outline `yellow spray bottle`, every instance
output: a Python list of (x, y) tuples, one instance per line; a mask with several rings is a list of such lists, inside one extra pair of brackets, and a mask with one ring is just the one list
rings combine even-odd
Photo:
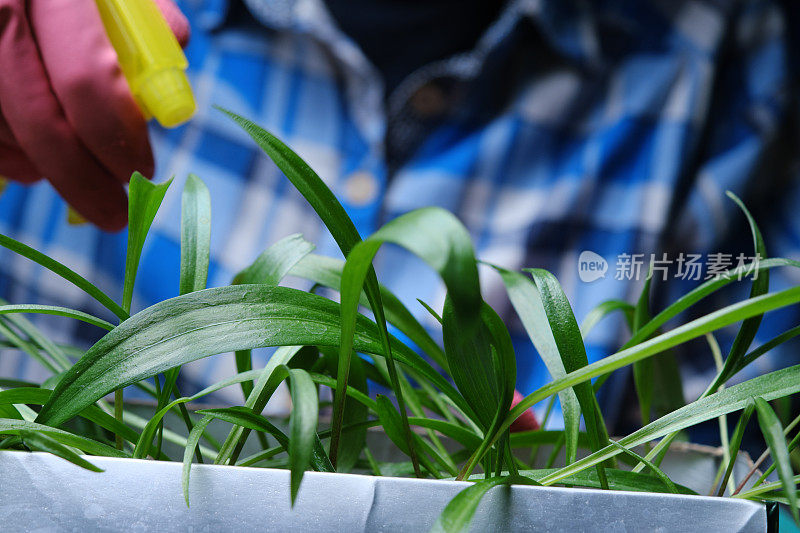
[(179, 44), (153, 0), (96, 0), (97, 5), (107, 34), (117, 54), (119, 63), (133, 95), (146, 119), (155, 118), (163, 127), (174, 127), (190, 119), (196, 109), (191, 87), (185, 73), (188, 63)]

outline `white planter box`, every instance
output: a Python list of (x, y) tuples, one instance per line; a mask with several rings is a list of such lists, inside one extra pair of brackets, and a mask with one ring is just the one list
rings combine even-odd
[[(444, 507), (468, 483), (309, 472), (305, 475), (294, 509), (289, 506), (289, 472), (282, 470), (193, 464), (190, 488), (191, 508), (187, 508), (181, 490), (181, 464), (143, 460), (91, 457), (92, 462), (106, 470), (103, 474), (87, 471), (48, 454), (0, 451), (0, 530), (19, 531), (292, 531), (313, 532), (336, 531), (428, 531)], [(473, 522), (473, 531), (577, 531), (764, 532), (767, 526), (765, 506), (753, 502), (720, 498), (546, 487), (519, 486), (494, 488), (484, 497)]]

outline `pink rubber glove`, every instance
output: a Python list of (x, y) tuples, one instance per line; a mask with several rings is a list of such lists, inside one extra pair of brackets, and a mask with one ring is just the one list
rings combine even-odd
[[(31, 183), (45, 176), (69, 204), (89, 221), (106, 230), (121, 230), (127, 223), (127, 198), (123, 187), (135, 169), (152, 178), (154, 164), (145, 121), (134, 101), (116, 60), (116, 55), (107, 38), (94, 0), (0, 0), (0, 148), (0, 175), (15, 181)], [(188, 21), (170, 0), (155, 0), (182, 45), (189, 39)]]
[[(518, 432), (532, 430), (536, 430), (540, 427), (532, 410), (528, 409), (510, 425), (510, 432)], [(522, 394), (515, 390), (514, 393), (511, 406), (513, 408), (524, 398)]]

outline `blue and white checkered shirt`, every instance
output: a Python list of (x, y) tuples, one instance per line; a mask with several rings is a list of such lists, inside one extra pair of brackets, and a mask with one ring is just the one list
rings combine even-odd
[[(189, 171), (200, 175), (211, 190), (213, 215), (210, 286), (222, 285), (278, 238), (298, 232), (317, 245), (317, 253), (340, 256), (338, 249), (300, 195), (242, 131), (211, 105), (228, 107), (272, 131), (307, 160), (338, 196), (364, 236), (389, 219), (419, 207), (437, 205), (455, 212), (472, 233), (479, 258), (511, 268), (543, 267), (557, 274), (580, 319), (600, 301), (613, 298), (636, 301), (651, 253), (707, 253), (723, 251), (752, 253), (751, 236), (741, 213), (723, 194), (732, 189), (752, 208), (767, 237), (770, 254), (797, 257), (800, 247), (800, 189), (785, 164), (787, 132), (798, 105), (786, 19), (779, 6), (767, 1), (647, 1), (511, 0), (471, 51), (419, 68), (386, 96), (379, 73), (354, 42), (340, 31), (321, 0), (246, 0), (248, 19), (230, 22), (227, 0), (187, 0), (181, 4), (194, 29), (187, 53), (199, 113), (189, 124), (174, 130), (153, 129), (158, 181), (176, 176), (145, 246), (136, 287), (134, 311), (178, 294), (180, 190)], [(88, 226), (67, 226), (65, 205), (48, 185), (10, 186), (0, 199), (0, 230), (66, 263), (113, 295), (121, 292), (127, 234), (107, 234)], [(47, 302), (104, 313), (76, 289), (28, 261), (0, 252), (0, 294), (12, 303)], [(435, 273), (407, 253), (387, 247), (376, 259), (378, 277), (427, 323), (432, 322), (416, 301), (416, 297), (440, 308), (444, 290)], [(550, 379), (518, 323), (510, 319), (518, 350), (518, 389), (527, 393)], [(602, 322), (586, 340), (590, 360), (601, 358), (618, 346), (625, 324), (619, 317)], [(211, 357), (187, 366), (183, 377), (201, 385), (235, 372), (231, 357)], [(64, 341), (92, 342), (99, 334), (94, 328), (57, 317), (39, 317), (36, 322)], [(577, 256), (588, 249), (608, 262), (606, 275), (594, 281), (580, 281)], [(499, 278), (486, 270), (483, 277), (484, 296), (503, 316), (513, 315)], [(42, 371), (24, 356), (8, 350), (0, 355), (0, 375), (32, 375)], [(678, 280), (671, 269), (669, 283), (658, 284), (656, 303), (663, 306), (697, 280)], [(622, 279), (620, 254), (644, 254), (639, 280)], [(786, 313), (769, 325), (776, 333), (796, 317)], [(785, 272), (774, 274), (773, 289), (792, 282)], [(686, 380), (688, 389), (706, 386), (707, 377)], [(619, 400), (622, 389), (607, 385), (608, 393)]]

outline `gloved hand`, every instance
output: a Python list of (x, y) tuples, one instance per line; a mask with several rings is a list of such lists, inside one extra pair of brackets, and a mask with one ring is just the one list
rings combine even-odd
[[(528, 409), (510, 425), (510, 432), (518, 432), (539, 429), (539, 424), (532, 410)], [(524, 397), (522, 394), (515, 390), (514, 393), (511, 405), (512, 408), (516, 406)]]
[[(127, 198), (123, 187), (135, 169), (152, 178), (154, 163), (148, 138), (146, 122), (134, 101), (105, 32), (94, 0), (0, 0), (0, 149), (0, 176), (16, 181), (30, 183), (45, 177), (67, 202), (89, 221), (106, 230), (120, 230), (127, 224)], [(189, 40), (188, 21), (170, 0), (155, 0), (182, 46)]]

